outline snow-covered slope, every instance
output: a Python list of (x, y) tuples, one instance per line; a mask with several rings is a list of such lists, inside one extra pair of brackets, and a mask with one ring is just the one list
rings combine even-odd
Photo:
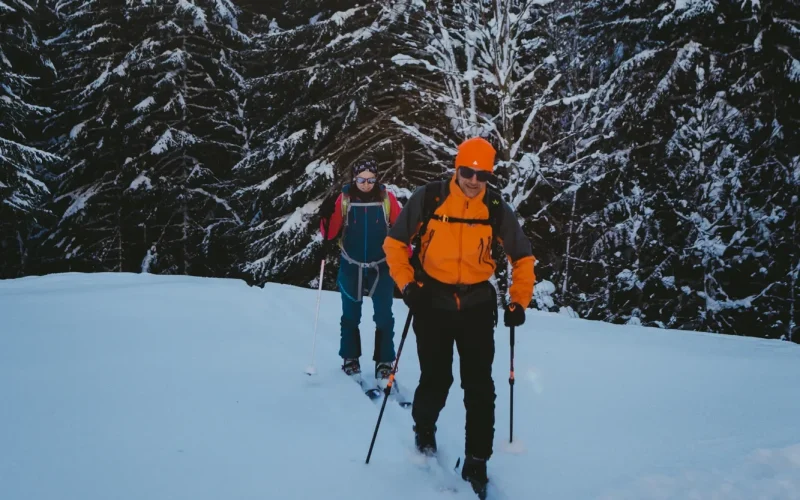
[[(440, 492), (442, 479), (420, 467), (412, 457), (411, 412), (389, 403), (370, 463), (364, 464), (379, 408), (339, 371), (338, 347), (339, 295), (323, 293), (316, 351), (316, 377), (303, 373), (310, 361), (316, 291), (278, 285), (252, 289), (240, 281), (124, 274), (63, 274), (0, 282), (0, 498), (5, 500), (328, 499), (402, 499), (473, 498), (464, 482), (458, 494)], [(517, 331), (514, 446), (509, 447), (508, 329), (498, 327), (495, 379), (498, 390), (496, 450), (488, 473), (507, 499), (800, 499), (800, 347), (785, 342), (609, 325), (530, 311), (525, 325)], [(439, 424), (439, 445), (452, 463), (463, 450), (463, 407), (456, 360), (453, 389)], [(413, 331), (403, 350), (397, 379), (412, 391), (419, 373)], [(362, 332), (373, 331), (371, 303), (366, 302)], [(397, 324), (402, 327), (408, 310), (396, 301)], [(372, 334), (363, 334), (364, 352), (372, 351)]]

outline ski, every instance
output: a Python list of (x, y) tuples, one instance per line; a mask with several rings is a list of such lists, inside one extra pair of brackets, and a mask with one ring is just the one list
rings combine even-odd
[(508, 496), (501, 491), (497, 486), (496, 483), (490, 481), (487, 485), (485, 489), (484, 498), (487, 500), (507, 500)]
[(481, 491), (475, 491), (471, 483), (461, 478), (460, 467), (462, 460), (460, 456), (453, 467), (451, 456), (439, 446), (437, 452), (430, 455), (422, 454), (411, 444), (410, 451), (412, 462), (432, 476), (436, 481), (436, 487), (438, 491), (443, 493), (458, 494), (462, 492), (469, 492), (481, 500), (508, 500), (508, 496), (502, 493), (491, 480)]
[(369, 381), (365, 380), (361, 373), (354, 373), (348, 376), (352, 379), (359, 385), (366, 396), (370, 399), (375, 402), (379, 401), (383, 393), (383, 391), (376, 385), (371, 384)]
[[(385, 395), (385, 390), (376, 382), (369, 380), (362, 376), (362, 373), (355, 373), (348, 376), (352, 379), (359, 385), (367, 397), (375, 402), (379, 402)], [(400, 387), (396, 380), (393, 384), (393, 388), (390, 394), (391, 399), (397, 402), (400, 407), (407, 409), (412, 406), (412, 400), (407, 397), (405, 393)]]
[[(499, 490), (495, 482), (491, 481), (491, 480), (480, 489), (476, 489), (471, 483), (462, 479), (480, 500), (507, 500), (507, 496)], [(461, 474), (457, 471), (462, 459), (459, 458), (453, 471), (454, 475), (461, 479)]]
[[(482, 489), (477, 489), (472, 482), (468, 482), (473, 491), (478, 497), (481, 500), (487, 500), (488, 483), (481, 488)], [(456, 462), (456, 464), (453, 470), (454, 474), (458, 475), (458, 469), (461, 462), (461, 458), (459, 457)], [(444, 467), (446, 465), (440, 464)]]
[(497, 487), (496, 483), (490, 480), (483, 488), (477, 492), (470, 482), (464, 480), (461, 476), (459, 467), (462, 461), (461, 456), (457, 459), (454, 467), (448, 465), (452, 457), (448, 458), (448, 455), (439, 449), (436, 455), (436, 461), (443, 471), (447, 474), (452, 474), (453, 481), (457, 484), (462, 484), (481, 500), (507, 500), (508, 497)]
[[(385, 387), (380, 384), (375, 380), (369, 377), (364, 377), (363, 372), (346, 375), (356, 382), (361, 388), (367, 397), (377, 403), (385, 396)], [(395, 378), (390, 396), (390, 398), (398, 404), (402, 408), (407, 409), (411, 408), (413, 402), (412, 398), (408, 397), (407, 393), (398, 383)]]
[(436, 487), (438, 491), (444, 493), (459, 494), (461, 484), (454, 479), (442, 466), (437, 456), (424, 455), (415, 449), (412, 451), (414, 463), (423, 469), (435, 479), (438, 484)]
[(393, 383), (393, 388), (391, 394), (391, 396), (402, 408), (407, 409), (411, 408), (413, 402), (412, 398), (409, 398), (406, 391), (398, 384), (397, 379)]

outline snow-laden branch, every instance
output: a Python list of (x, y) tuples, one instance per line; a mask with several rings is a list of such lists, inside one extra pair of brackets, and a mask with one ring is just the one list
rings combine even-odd
[(227, 211), (231, 213), (238, 225), (242, 225), (242, 222), (238, 215), (231, 207), (229, 203), (225, 200), (201, 188), (191, 188), (188, 192), (194, 192), (205, 196), (213, 200), (220, 205), (224, 207)]
[(400, 119), (396, 117), (392, 117), (390, 120), (399, 126), (410, 135), (416, 138), (422, 144), (434, 150), (438, 150), (447, 155), (455, 155), (457, 152), (456, 148), (447, 145), (422, 132), (415, 126), (406, 124)]
[(562, 74), (557, 74), (548, 82), (548, 86), (536, 100), (527, 118), (522, 127), (517, 140), (512, 147), (510, 152), (510, 156), (512, 160), (516, 158), (518, 152), (523, 141), (527, 138), (528, 132), (537, 114), (543, 106), (542, 101), (543, 103), (544, 98), (551, 94), (557, 82), (561, 80)]
[(57, 155), (35, 148), (13, 141), (0, 137), (0, 158), (7, 158), (13, 155), (20, 155), (29, 161), (36, 163), (57, 162), (63, 159)]
[(662, 78), (646, 104), (643, 111), (646, 116), (656, 106), (660, 97), (674, 88), (676, 77), (681, 72), (687, 72), (691, 70), (694, 60), (702, 54), (702, 47), (698, 42), (690, 41), (683, 47), (679, 49), (673, 62), (670, 68)]

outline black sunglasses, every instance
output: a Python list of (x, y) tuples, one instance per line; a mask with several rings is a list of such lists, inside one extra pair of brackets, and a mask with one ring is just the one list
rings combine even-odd
[(487, 182), (493, 178), (493, 173), (482, 170), (475, 170), (469, 167), (461, 166), (459, 169), (463, 177), (467, 179), (471, 179), (474, 175), (479, 182)]
[(356, 177), (355, 179), (358, 184), (363, 184), (365, 183), (374, 184), (377, 182), (377, 178), (368, 178)]

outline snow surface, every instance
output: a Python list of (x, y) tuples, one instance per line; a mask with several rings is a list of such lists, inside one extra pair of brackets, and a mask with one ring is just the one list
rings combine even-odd
[[(364, 463), (379, 409), (339, 372), (338, 343), (340, 297), (323, 291), (315, 358), (317, 374), (311, 378), (303, 372), (310, 362), (317, 291), (274, 284), (259, 289), (234, 280), (128, 274), (65, 274), (0, 281), (0, 498), (12, 500), (176, 499), (359, 498), (405, 499), (474, 498), (463, 485), (457, 495), (438, 491), (440, 480), (413, 461), (410, 411), (388, 404), (369, 466)], [(498, 326), (495, 380), (498, 389), (496, 451), (488, 466), (491, 479), (509, 499), (800, 499), (800, 347), (787, 342), (611, 325), (532, 311), (516, 334), (515, 443), (508, 445), (508, 329)], [(438, 438), (443, 452), (454, 462), (463, 447), (463, 408), (458, 369), (454, 369), (455, 382), (440, 420)], [(406, 339), (397, 379), (412, 391), (419, 373), (413, 333)], [(398, 344), (407, 311), (400, 300), (395, 302)], [(361, 332), (373, 331), (371, 303), (366, 301)], [(363, 352), (372, 353), (372, 334), (364, 334)]]

